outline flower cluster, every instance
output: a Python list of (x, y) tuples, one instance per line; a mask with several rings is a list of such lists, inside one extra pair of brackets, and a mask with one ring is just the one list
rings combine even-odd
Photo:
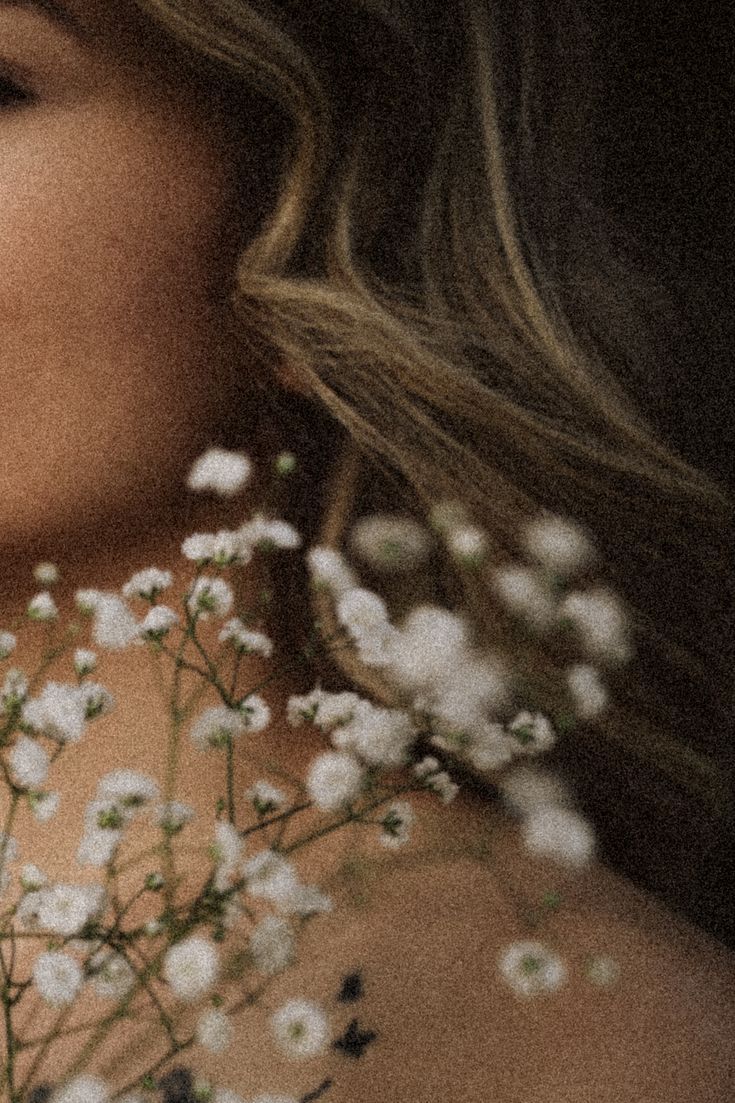
[[(74, 649), (70, 680), (49, 680), (38, 690), (39, 675), (9, 667), (0, 688), (0, 758), (10, 801), (0, 837), (0, 943), (19, 934), (40, 942), (27, 985), (6, 974), (4, 995), (10, 1056), (0, 1086), (18, 1100), (35, 1085), (17, 1083), (15, 1058), (25, 1045), (15, 1026), (17, 1010), (34, 997), (53, 1009), (70, 1010), (91, 994), (114, 1005), (83, 1053), (92, 1056), (107, 1027), (152, 1005), (161, 1015), (160, 1047), (151, 1069), (191, 1044), (219, 1055), (234, 1044), (234, 1015), (243, 1009), (242, 984), (251, 973), (264, 988), (296, 962), (301, 928), (334, 909), (333, 895), (301, 876), (296, 853), (343, 826), (362, 829), (391, 851), (410, 846), (418, 812), (409, 795), (429, 793), (448, 806), (461, 790), (450, 774), (454, 759), (495, 778), (508, 805), (522, 817), (521, 835), (528, 850), (573, 870), (583, 869), (594, 857), (595, 837), (564, 784), (537, 762), (560, 738), (560, 719), (521, 694), (509, 656), (476, 644), (467, 613), (423, 603), (396, 623), (383, 596), (364, 586), (355, 566), (335, 547), (312, 546), (306, 556), (311, 585), (329, 596), (341, 634), (366, 666), (378, 669), (397, 694), (394, 708), (354, 691), (331, 692), (318, 681), (310, 692), (287, 698), (284, 721), (293, 728), (312, 725), (326, 737), (302, 779), (256, 777), (237, 795), (233, 762), (241, 747), (244, 760), (272, 722), (272, 706), (258, 690), (235, 693), (240, 663), (273, 657), (274, 643), (251, 613), (238, 607), (237, 588), (225, 573), (246, 569), (256, 555), (300, 549), (302, 536), (287, 522), (259, 510), (235, 529), (187, 536), (181, 554), (195, 571), (178, 609), (161, 601), (174, 588), (173, 572), (152, 565), (141, 568), (116, 591), (77, 590), (75, 606), (89, 626), (91, 646)], [(54, 818), (61, 794), (47, 785), (57, 758), (83, 745), (87, 726), (114, 711), (117, 702), (103, 684), (92, 680), (100, 650), (114, 654), (135, 646), (171, 662), (169, 769), (165, 784), (130, 767), (104, 773), (84, 810), (74, 861), (104, 877), (96, 883), (55, 882), (21, 852), (11, 826), (24, 807), (41, 823)], [(564, 671), (567, 711), (581, 721), (598, 716), (608, 700), (598, 665), (627, 662), (632, 654), (624, 610), (607, 588), (575, 582), (594, 560), (592, 544), (577, 525), (545, 514), (524, 532), (527, 561), (493, 569), (493, 589), (506, 611), (538, 632), (571, 633), (583, 658)], [(351, 553), (378, 574), (421, 570), (439, 545), (459, 568), (474, 571), (489, 558), (490, 541), (458, 502), (439, 502), (426, 527), (410, 517), (385, 513), (359, 519), (350, 534)], [(333, 1027), (326, 1009), (302, 994), (281, 1004), (269, 1018), (275, 1048), (296, 1062), (328, 1051)], [(524, 999), (562, 986), (568, 973), (560, 957), (536, 940), (524, 940), (499, 949), (498, 977)], [(194, 808), (176, 797), (174, 782), (181, 732), (225, 785), (209, 824), (196, 823)], [(189, 490), (233, 497), (252, 479), (252, 464), (245, 454), (212, 448), (191, 468)], [(112, 1086), (72, 1061), (52, 1095), (52, 1103), (108, 1103)], [(182, 900), (178, 887), (175, 846), (185, 830), (206, 857), (208, 874), (197, 895)], [(28, 604), (26, 617), (54, 632), (61, 614), (50, 591), (59, 581), (54, 564), (37, 564), (33, 579), (44, 588)], [(216, 698), (198, 708), (183, 700), (179, 676), (184, 664)], [(127, 859), (135, 832), (145, 819), (159, 835), (158, 847)], [(126, 1088), (125, 1103), (138, 1103), (151, 1085), (150, 1069), (141, 1069)], [(593, 983), (612, 983), (616, 964), (603, 956), (588, 965)], [(215, 1103), (244, 1103), (232, 1090), (209, 1085), (200, 1097)], [(17, 648), (16, 629), (0, 631), (0, 662)], [(309, 830), (286, 846), (283, 833), (309, 814)], [(295, 469), (291, 454), (275, 461), (279, 478)], [(55, 1037), (53, 1029), (40, 1045), (33, 1072)], [(130, 895), (123, 899), (123, 870), (135, 876)], [(234, 955), (224, 949), (230, 932), (239, 936)], [(141, 901), (146, 905), (144, 919), (131, 918)]]

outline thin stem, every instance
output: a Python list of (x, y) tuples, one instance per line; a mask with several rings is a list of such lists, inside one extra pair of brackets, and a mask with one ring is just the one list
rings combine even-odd
[(10, 998), (10, 993), (12, 966), (10, 972), (7, 968), (4, 955), (0, 948), (0, 963), (2, 970), (4, 983), (2, 996), (4, 1016), (7, 1054), (5, 1069), (0, 1084), (0, 1088), (7, 1083), (9, 1087), (11, 1100), (15, 1099), (14, 1079), (15, 1075), (15, 1046), (11, 1012), (12, 1002)]

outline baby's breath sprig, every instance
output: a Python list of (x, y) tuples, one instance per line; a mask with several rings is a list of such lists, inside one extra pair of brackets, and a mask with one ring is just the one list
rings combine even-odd
[[(562, 518), (546, 514), (527, 529), (524, 546), (528, 561), (496, 570), (496, 593), (510, 614), (541, 632), (552, 628), (577, 642), (580, 659), (566, 670), (562, 707), (548, 715), (538, 686), (517, 676), (506, 655), (476, 646), (468, 613), (422, 603), (395, 623), (384, 597), (363, 586), (357, 567), (327, 543), (305, 549), (312, 589), (331, 601), (331, 616), (316, 619), (305, 648), (239, 692), (242, 668), (274, 657), (275, 646), (263, 627), (270, 595), (262, 593), (254, 609), (238, 608), (231, 573), (246, 570), (256, 557), (300, 550), (302, 535), (263, 504), (236, 529), (188, 535), (180, 548), (193, 573), (178, 609), (169, 600), (174, 574), (151, 565), (137, 570), (117, 591), (79, 590), (74, 603), (91, 640), (81, 647), (77, 622), (57, 641), (60, 612), (51, 593), (59, 578), (53, 563), (38, 564), (26, 621), (45, 623), (49, 642), (40, 667), (32, 676), (11, 667), (0, 690), (0, 768), (9, 798), (0, 837), (0, 987), (8, 1055), (0, 1086), (10, 1103), (26, 1103), (55, 1039), (72, 1035), (82, 1043), (60, 1075), (50, 1103), (131, 1101), (156, 1088), (156, 1077), (172, 1058), (193, 1047), (221, 1053), (233, 1043), (233, 1017), (254, 1008), (275, 978), (295, 962), (300, 931), (335, 908), (322, 886), (302, 881), (298, 864), (306, 849), (346, 827), (391, 852), (410, 847), (418, 814), (410, 795), (429, 792), (448, 806), (460, 790), (450, 773), (453, 760), (495, 777), (508, 804), (522, 815), (521, 837), (529, 850), (574, 872), (587, 866), (594, 853), (594, 832), (574, 808), (569, 790), (536, 763), (577, 719), (599, 715), (608, 698), (597, 667), (630, 660), (626, 613), (610, 589), (577, 581), (595, 560), (587, 534)], [(53, 883), (39, 866), (22, 859), (12, 829), (26, 808), (41, 823), (53, 818), (61, 795), (47, 788), (58, 756), (82, 745), (89, 725), (115, 709), (109, 690), (93, 679), (100, 651), (114, 653), (145, 647), (155, 663), (170, 719), (164, 784), (132, 768), (108, 771), (85, 809), (75, 862), (100, 871), (100, 883)], [(458, 570), (485, 569), (490, 541), (460, 502), (439, 502), (425, 526), (404, 515), (378, 514), (359, 519), (350, 535), (351, 554), (378, 575), (415, 571), (443, 549)], [(284, 718), (290, 727), (314, 726), (326, 739), (303, 778), (259, 757), (257, 737), (274, 719), (263, 692), (271, 682), (312, 659), (318, 646), (333, 655), (354, 654), (394, 689), (392, 704), (355, 692), (329, 692), (319, 681), (309, 693), (288, 697)], [(332, 1029), (325, 1009), (304, 995), (276, 1007), (270, 1019), (274, 1047), (294, 1061), (326, 1051)], [(555, 951), (529, 938), (499, 950), (498, 976), (523, 998), (555, 990), (566, 981), (567, 970)], [(223, 766), (224, 787), (207, 825), (175, 794), (183, 739), (188, 738), (205, 761)], [(192, 466), (189, 490), (234, 499), (252, 480), (254, 468), (246, 454), (213, 447)], [(127, 1021), (147, 1021), (152, 1012), (154, 1056), (131, 1045), (126, 1052), (123, 1087), (88, 1072), (108, 1033)], [(17, 1020), (34, 999), (57, 1011), (55, 1025), (41, 1037), (24, 1037)], [(517, 911), (528, 936), (561, 906), (561, 894), (548, 889), (537, 905)], [(281, 452), (267, 472), (274, 498), (298, 472), (297, 456)], [(209, 868), (204, 880), (184, 897), (176, 857), (193, 854)], [(70, 1027), (66, 1020), (91, 995), (112, 1002), (108, 1012)], [(15, 977), (16, 947), (21, 939), (40, 946), (28, 979)], [(76, 640), (69, 681), (40, 682)], [(236, 755), (263, 774), (238, 795), (234, 768)], [(134, 835), (146, 817), (158, 830), (160, 842), (135, 850)], [(197, 1098), (242, 1102), (235, 1094), (199, 1081)], [(16, 651), (18, 625), (0, 632), (0, 662)], [(593, 984), (614, 972), (603, 957), (587, 968)], [(196, 686), (184, 700), (183, 672), (195, 675)]]

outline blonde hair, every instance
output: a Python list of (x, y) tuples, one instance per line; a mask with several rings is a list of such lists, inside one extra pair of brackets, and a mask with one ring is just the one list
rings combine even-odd
[[(683, 809), (716, 835), (733, 816), (733, 761), (726, 730), (732, 723), (732, 501), (723, 487), (689, 463), (662, 439), (638, 403), (657, 394), (654, 370), (663, 371), (659, 334), (676, 330), (686, 307), (683, 287), (653, 276), (635, 241), (594, 204), (583, 186), (595, 32), (574, 2), (560, 3), (550, 16), (541, 2), (491, 0), (313, 0), (134, 0), (226, 94), (244, 146), (243, 209), (251, 210), (230, 305), (245, 357), (297, 382), (301, 395), (275, 398), (272, 373), (257, 400), (285, 425), (285, 445), (309, 455), (295, 508), (308, 538), (342, 546), (350, 520), (382, 500), (423, 516), (439, 497), (461, 498), (488, 535), (492, 565), (517, 555), (523, 523), (544, 508), (572, 517), (593, 533), (609, 579), (625, 597), (636, 622), (639, 661), (615, 686), (617, 697), (602, 723), (582, 726), (560, 751), (559, 762), (586, 789), (596, 823), (607, 819), (610, 856), (643, 797), (677, 830)], [(628, 871), (685, 907), (694, 879), (666, 865), (664, 835), (657, 852), (628, 862)], [(485, 575), (437, 580), (437, 590), (473, 607), (489, 632), (499, 623)], [(339, 662), (348, 681), (391, 696), (379, 679), (348, 656)], [(297, 570), (286, 593), (289, 634), (308, 580)], [(536, 648), (539, 670), (554, 660)]]

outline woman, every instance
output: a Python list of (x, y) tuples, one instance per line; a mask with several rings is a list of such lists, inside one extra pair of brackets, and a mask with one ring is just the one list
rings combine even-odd
[[(600, 724), (581, 725), (554, 753), (622, 877), (603, 864), (561, 883), (565, 905), (548, 929), (581, 957), (603, 947), (621, 962), (626, 983), (602, 993), (577, 985), (554, 1001), (523, 1005), (498, 982), (497, 952), (519, 932), (513, 901), (534, 896), (548, 869), (524, 853), (493, 785), (468, 777), (451, 811), (419, 796), (424, 864), (387, 866), (362, 910), (323, 919), (288, 978), (289, 992), (330, 1001), (347, 1032), (354, 1008), (339, 982), (360, 973), (365, 985), (351, 1043), (302, 1069), (280, 1063), (250, 1015), (225, 1054), (197, 1053), (191, 1064), (245, 1099), (277, 1089), (301, 1098), (312, 1083), (339, 1100), (484, 1099), (721, 1100), (727, 1096), (733, 1008), (733, 955), (712, 936), (729, 931), (725, 835), (732, 827), (731, 755), (732, 643), (727, 555), (733, 505), (722, 488), (660, 440), (630, 397), (657, 353), (648, 323), (667, 309), (665, 293), (631, 266), (618, 266), (613, 226), (599, 228), (574, 181), (583, 173), (580, 98), (591, 32), (575, 10), (543, 17), (528, 4), (443, 3), (248, 4), (226, 0), (139, 0), (121, 5), (69, 0), (2, 7), (2, 305), (6, 411), (2, 492), (4, 615), (8, 623), (26, 608), (29, 563), (52, 557), (63, 571), (58, 604), (82, 585), (114, 590), (146, 563), (176, 568), (182, 537), (238, 523), (242, 507), (181, 498), (181, 472), (212, 441), (265, 458), (277, 444), (304, 458), (293, 500), (282, 507), (310, 543), (343, 544), (351, 518), (388, 506), (424, 515), (433, 500), (460, 496), (488, 534), (492, 565), (518, 553), (521, 525), (542, 507), (570, 515), (593, 533), (611, 579), (636, 614), (636, 664), (613, 682), (613, 703)], [(133, 648), (99, 673), (121, 705), (78, 765), (59, 763), (58, 788), (89, 797), (91, 775), (125, 763), (160, 777), (165, 769), (165, 714), (157, 709), (146, 658)], [(269, 624), (285, 655), (295, 655), (308, 632), (306, 571), (280, 561), (249, 573), (243, 597), (255, 599), (269, 581), (277, 596)], [(500, 616), (486, 576), (419, 578), (443, 601), (467, 604), (490, 637)], [(48, 876), (72, 881), (76, 824), (71, 807), (55, 820), (44, 861)], [(269, 756), (298, 774), (315, 753), (308, 736), (281, 725), (262, 737)], [(202, 812), (210, 811), (218, 785), (202, 783), (201, 758), (189, 747), (181, 766), (179, 793)], [(352, 658), (321, 657), (330, 685), (388, 691)], [(122, 1087), (141, 1038), (125, 1025), (99, 1065)], [(271, 688), (273, 710), (312, 686), (318, 663)], [(554, 655), (531, 637), (523, 658), (542, 674), (554, 666)], [(312, 870), (325, 878), (346, 853), (326, 839)], [(40, 1071), (51, 1076), (76, 1054), (66, 1038)], [(42, 643), (35, 638), (13, 660), (37, 666)], [(495, 863), (476, 861), (481, 839), (489, 839)], [(189, 1092), (182, 1072), (168, 1094)]]

